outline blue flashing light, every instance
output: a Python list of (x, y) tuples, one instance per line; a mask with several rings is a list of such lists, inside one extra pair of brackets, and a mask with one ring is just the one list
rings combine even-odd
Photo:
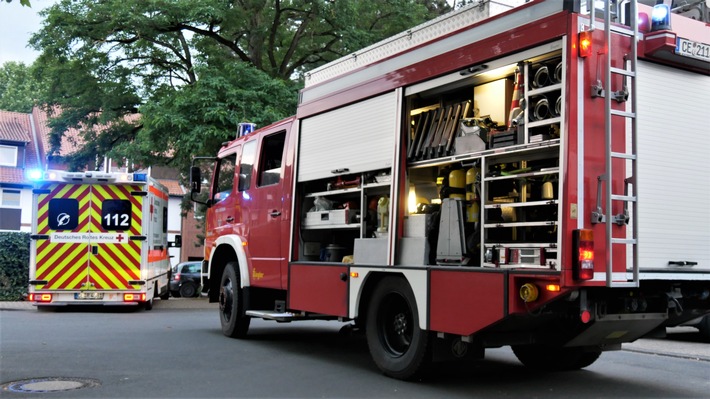
[(41, 170), (37, 169), (31, 169), (33, 170), (28, 170), (27, 175), (27, 177), (31, 180), (41, 180), (43, 176), (43, 172)]
[(665, 4), (656, 4), (653, 8), (651, 16), (651, 31), (664, 30), (670, 30), (670, 25), (671, 13), (670, 6)]
[(237, 137), (242, 137), (247, 135), (253, 132), (256, 128), (256, 124), (254, 123), (249, 123), (243, 122), (245, 123), (239, 123), (238, 126), (238, 133)]
[(27, 171), (27, 177), (32, 180), (38, 180), (42, 179), (43, 175), (43, 172), (40, 170), (36, 169), (32, 169)]
[(143, 173), (135, 173), (133, 176), (133, 181), (136, 182), (140, 181), (141, 182), (146, 182), (147, 180), (147, 174)]

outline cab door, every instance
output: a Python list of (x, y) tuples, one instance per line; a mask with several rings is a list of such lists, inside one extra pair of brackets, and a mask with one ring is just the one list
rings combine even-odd
[[(257, 150), (256, 141), (249, 142), (245, 146), (240, 168), (240, 177), (246, 170), (250, 173), (248, 186), (240, 183), (240, 188), (250, 200), (251, 215), (249, 225), (247, 250), (251, 265), (251, 283), (255, 286), (279, 289), (284, 289), (282, 276), (286, 275), (287, 268), (286, 253), (282, 244), (286, 241), (288, 221), (285, 214), (289, 205), (288, 196), (284, 189), (284, 167), (283, 162), (286, 137), (286, 130), (281, 130), (273, 133), (265, 132), (259, 141), (258, 157), (255, 157)], [(251, 144), (251, 158), (247, 147)]]

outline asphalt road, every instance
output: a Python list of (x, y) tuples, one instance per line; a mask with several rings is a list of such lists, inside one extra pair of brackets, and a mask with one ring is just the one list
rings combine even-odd
[(0, 303), (0, 397), (102, 398), (295, 397), (358, 398), (400, 397), (404, 398), (497, 397), (632, 397), (655, 398), (710, 396), (710, 345), (694, 341), (692, 330), (677, 330), (666, 340), (640, 340), (624, 347), (623, 351), (604, 353), (596, 363), (582, 371), (562, 373), (542, 373), (524, 368), (508, 348), (487, 350), (486, 359), (465, 367), (439, 367), (423, 381), (407, 383), (382, 376), (371, 361), (364, 338), (340, 333), (341, 322), (305, 322), (285, 324), (254, 320), (247, 340), (229, 339), (221, 335), (215, 304), (208, 304), (205, 299), (172, 299), (156, 303), (152, 311), (112, 308), (67, 309), (54, 312), (38, 311), (26, 303)]

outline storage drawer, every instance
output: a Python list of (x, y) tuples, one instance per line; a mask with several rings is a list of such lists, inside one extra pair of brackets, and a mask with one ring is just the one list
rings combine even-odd
[(358, 222), (355, 220), (358, 212), (347, 209), (339, 209), (335, 210), (321, 211), (308, 212), (304, 221), (304, 226), (336, 225), (348, 224), (354, 222)]

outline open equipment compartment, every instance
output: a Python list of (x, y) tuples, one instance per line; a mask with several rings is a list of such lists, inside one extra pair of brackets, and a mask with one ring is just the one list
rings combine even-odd
[[(408, 199), (403, 231), (398, 250), (397, 263), (404, 264), (421, 262), (431, 265), (459, 265), (493, 267), (557, 269), (561, 201), (559, 197), (560, 150), (564, 126), (565, 53), (559, 41), (474, 67), (413, 86), (405, 90), (406, 144)], [(411, 255), (412, 249), (424, 246), (415, 257)], [(445, 213), (446, 221), (440, 220)]]

